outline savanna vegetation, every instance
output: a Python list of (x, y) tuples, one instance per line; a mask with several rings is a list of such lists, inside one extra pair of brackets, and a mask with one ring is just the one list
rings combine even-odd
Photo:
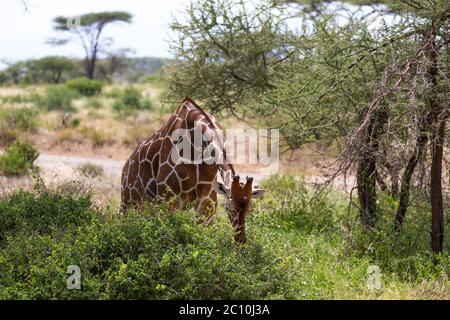
[[(446, 233), (450, 225), (449, 47), (450, 4), (444, 0), (364, 1), (286, 1), (196, 0), (185, 8), (184, 17), (169, 25), (176, 36), (170, 41), (174, 59), (130, 58), (127, 49), (112, 50), (112, 41), (101, 36), (109, 24), (131, 24), (133, 16), (126, 12), (86, 13), (74, 28), (67, 24), (68, 17), (56, 17), (52, 24), (62, 37), (48, 40), (53, 46), (81, 40), (86, 58), (80, 59), (53, 56), (9, 63), (0, 73), (0, 299), (450, 299), (450, 238)], [(139, 141), (157, 131), (184, 96), (190, 96), (219, 119), (225, 127), (279, 128), (282, 154), (280, 172), (260, 182), (267, 194), (256, 201), (247, 221), (247, 243), (241, 246), (233, 241), (233, 231), (221, 203), (211, 226), (198, 223), (194, 210), (172, 211), (169, 203), (155, 203), (119, 216), (120, 167)], [(68, 266), (79, 265), (82, 277), (80, 290), (67, 290)], [(371, 287), (369, 271), (374, 266), (380, 270), (381, 286)], [(319, 184), (309, 182), (323, 176)]]
[[(83, 193), (76, 196), (62, 193), (60, 189), (50, 190), (38, 182), (33, 192), (16, 191), (0, 201), (1, 224), (0, 235), (0, 298), (5, 299), (242, 299), (300, 299), (371, 298), (448, 299), (448, 272), (450, 257), (446, 254), (435, 256), (429, 249), (427, 243), (428, 234), (423, 227), (427, 222), (427, 216), (419, 210), (411, 214), (415, 217), (405, 222), (404, 230), (399, 236), (392, 235), (393, 222), (390, 215), (395, 203), (387, 198), (379, 205), (384, 213), (380, 220), (381, 226), (377, 232), (368, 233), (357, 217), (356, 209), (349, 209), (347, 200), (335, 191), (314, 196), (312, 190), (299, 181), (290, 177), (275, 176), (264, 183), (272, 192), (264, 199), (257, 202), (248, 222), (248, 241), (244, 247), (234, 243), (232, 230), (225, 215), (219, 215), (210, 227), (197, 223), (194, 211), (170, 213), (168, 204), (150, 205), (138, 212), (130, 212), (125, 216), (118, 216), (114, 209), (99, 210), (92, 204), (89, 194)], [(66, 267), (75, 264), (81, 267), (82, 273), (82, 288), (78, 290), (66, 290)], [(369, 290), (367, 286), (367, 267), (374, 264), (382, 268), (382, 290)]]

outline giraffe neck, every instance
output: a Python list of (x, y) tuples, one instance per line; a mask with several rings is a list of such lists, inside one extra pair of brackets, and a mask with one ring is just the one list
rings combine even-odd
[[(218, 171), (224, 183), (227, 187), (231, 187), (231, 184), (235, 175), (235, 171), (234, 167), (232, 163), (232, 159), (229, 159), (229, 155), (227, 152), (227, 142), (223, 140), (221, 146), (217, 146), (220, 148), (221, 147), (224, 155), (224, 159), (220, 159), (225, 163), (218, 163), (217, 166)], [(182, 102), (188, 102), (192, 104), (196, 108), (197, 108), (206, 119), (207, 121), (213, 128), (222, 132), (222, 136), (224, 140), (226, 135), (223, 134), (223, 130), (220, 126), (210, 114), (206, 112), (198, 105), (194, 101), (187, 96)]]

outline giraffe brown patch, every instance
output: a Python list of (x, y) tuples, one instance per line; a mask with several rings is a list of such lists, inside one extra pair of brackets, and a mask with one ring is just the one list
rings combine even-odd
[(184, 191), (191, 190), (197, 183), (197, 179), (196, 166), (189, 164), (181, 164), (177, 166), (177, 171), (179, 176), (181, 180), (182, 188)]
[(172, 165), (176, 164), (172, 160), (171, 154), (173, 145), (170, 139), (165, 139), (162, 143), (161, 149), (160, 152), (160, 162), (164, 161)]
[(213, 181), (216, 176), (217, 172), (217, 169), (215, 165), (213, 165), (201, 164), (199, 170), (199, 182), (204, 181)]
[(166, 179), (166, 185), (170, 187), (172, 189), (173, 193), (177, 195), (181, 193), (180, 182), (176, 174), (173, 170)]
[(140, 165), (138, 169), (139, 170), (138, 175), (139, 176), (142, 183), (142, 186), (145, 187), (147, 181), (149, 181), (153, 175), (152, 166), (149, 160), (144, 160)]
[(157, 182), (159, 183), (164, 181), (168, 175), (172, 172), (173, 169), (174, 168), (167, 163), (164, 163), (159, 169), (159, 172), (157, 177), (156, 178)]
[(203, 198), (207, 198), (210, 194), (212, 190), (212, 184), (210, 183), (199, 183), (197, 186), (197, 193), (198, 197)]

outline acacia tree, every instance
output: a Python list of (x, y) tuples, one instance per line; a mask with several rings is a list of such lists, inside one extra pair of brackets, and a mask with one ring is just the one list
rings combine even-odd
[[(362, 223), (370, 229), (377, 226), (377, 189), (389, 191), (400, 198), (396, 218), (399, 229), (410, 204), (410, 189), (417, 164), (426, 160), (426, 148), (429, 143), (431, 150), (429, 196), (432, 214), (432, 249), (437, 252), (442, 251), (443, 230), (442, 163), (445, 126), (449, 111), (448, 29), (450, 7), (447, 1), (369, 1), (374, 3), (384, 2), (389, 6), (373, 6), (370, 11), (364, 10), (356, 13), (347, 7), (334, 4), (331, 10), (327, 10), (326, 1), (295, 1), (303, 3), (298, 11), (287, 11), (284, 0), (248, 5), (242, 1), (224, 0), (207, 1), (201, 0), (187, 8), (187, 20), (171, 24), (179, 36), (171, 45), (178, 59), (171, 83), (173, 96), (192, 95), (202, 100), (207, 108), (217, 111), (227, 111), (244, 118), (256, 118), (269, 126), (281, 128), (286, 148), (296, 148), (314, 141), (321, 141), (340, 152), (337, 173), (356, 172), (359, 206)], [(349, 1), (364, 4), (368, 1)], [(398, 179), (402, 183), (398, 191)]]
[(35, 83), (41, 82), (48, 83), (54, 83), (56, 84), (61, 82), (64, 73), (70, 72), (76, 68), (76, 64), (68, 58), (54, 56), (50, 56), (39, 59), (30, 61), (28, 65), (27, 75), (32, 78), (30, 79)]
[(5, 60), (1, 61), (9, 66), (4, 71), (6, 78), (14, 84), (18, 84), (22, 81), (26, 74), (27, 69), (27, 65), (25, 61), (11, 62)]
[[(178, 38), (171, 43), (171, 49), (180, 61), (173, 75), (172, 82), (172, 92), (176, 100), (180, 96), (193, 94), (203, 99), (206, 106), (213, 111), (226, 110), (235, 114), (239, 103), (256, 101), (260, 94), (273, 87), (271, 74), (275, 65), (287, 59), (290, 54), (289, 46), (289, 34), (284, 23), (283, 11), (279, 8), (266, 3), (257, 3), (253, 9), (249, 7), (248, 2), (228, 0), (216, 1), (201, 0), (191, 4), (187, 9), (188, 20), (182, 22), (174, 21), (170, 26), (176, 33)], [(200, 80), (197, 86), (193, 81), (186, 81), (187, 78)]]
[[(379, 149), (378, 144), (374, 149), (368, 141), (380, 141), (378, 131), (371, 128), (374, 123), (382, 126), (388, 121), (379, 119), (384, 114), (385, 107), (383, 102), (389, 103), (402, 94), (413, 102), (406, 105), (406, 110), (400, 110), (400, 116), (417, 109), (416, 103), (421, 107), (416, 114), (416, 123), (407, 122), (407, 129), (411, 130), (411, 125), (415, 125), (416, 138), (413, 150), (403, 174), (400, 194), (399, 205), (396, 216), (397, 222), (397, 229), (401, 226), (409, 203), (409, 194), (411, 179), (419, 160), (423, 155), (430, 135), (431, 160), (429, 193), (432, 217), (431, 232), (431, 243), (433, 251), (439, 252), (443, 251), (444, 228), (444, 210), (442, 186), (443, 168), (443, 148), (445, 140), (445, 125), (449, 116), (448, 91), (450, 84), (448, 77), (448, 60), (450, 4), (445, 1), (438, 1), (431, 3), (427, 1), (417, 1), (411, 2), (405, 1), (403, 11), (400, 22), (388, 29), (395, 30), (402, 30), (402, 36), (391, 43), (406, 53), (403, 58), (397, 58), (389, 59), (389, 66), (385, 68), (376, 90), (366, 108), (367, 111), (358, 128), (352, 136), (347, 150), (351, 155), (354, 151), (356, 156), (359, 160), (367, 161), (369, 159), (370, 167), (359, 162), (363, 170), (371, 170), (363, 176), (366, 180), (377, 175), (377, 164)], [(369, 188), (363, 191), (372, 196), (370, 203), (375, 204), (375, 183), (361, 180), (357, 183)], [(382, 131), (382, 135), (387, 136), (389, 129)], [(394, 120), (394, 124), (400, 123)]]
[[(396, 229), (399, 230), (404, 220), (410, 201), (410, 192), (412, 180), (418, 163), (425, 160), (427, 146), (430, 142), (431, 156), (431, 166), (429, 174), (429, 194), (432, 216), (431, 241), (433, 251), (438, 252), (443, 251), (444, 225), (444, 211), (442, 187), (443, 167), (443, 155), (445, 140), (445, 125), (449, 116), (448, 105), (448, 89), (450, 84), (447, 76), (449, 72), (448, 65), (450, 5), (445, 1), (361, 1), (351, 1), (351, 3), (374, 4), (384, 3), (388, 5), (384, 14), (395, 15), (396, 22), (383, 28), (385, 35), (381, 37), (382, 41), (375, 41), (364, 50), (373, 61), (385, 55), (384, 64), (374, 63), (382, 73), (375, 77), (378, 81), (371, 93), (371, 99), (365, 103), (358, 127), (353, 130), (346, 141), (347, 147), (342, 157), (344, 170), (349, 168), (352, 163), (357, 163), (357, 186), (362, 220), (368, 227), (373, 227), (377, 221), (376, 192), (378, 182), (381, 189), (386, 189), (387, 185), (380, 173), (384, 169), (390, 170), (392, 183), (391, 190), (393, 195), (398, 197), (398, 208), (396, 214)], [(295, 2), (310, 3), (319, 11), (323, 10), (325, 1), (304, 0)], [(402, 170), (401, 185), (397, 195), (397, 176)], [(395, 54), (386, 55), (385, 47), (393, 49)], [(361, 55), (351, 67), (361, 62), (365, 57)], [(399, 147), (405, 150), (401, 156), (395, 149)], [(392, 144), (399, 141), (400, 145), (396, 143), (393, 149)], [(337, 73), (341, 73), (340, 69), (335, 68)]]
[(108, 12), (90, 13), (82, 15), (78, 17), (73, 17), (59, 16), (54, 19), (54, 28), (55, 30), (64, 32), (70, 35), (68, 38), (56, 39), (50, 39), (48, 43), (55, 45), (64, 45), (72, 41), (77, 41), (82, 46), (85, 53), (85, 65), (86, 75), (89, 79), (93, 79), (95, 74), (95, 68), (99, 52), (106, 46), (110, 44), (112, 40), (108, 38), (102, 38), (102, 32), (107, 25), (120, 22), (131, 23), (132, 19), (132, 15), (126, 12), (119, 11), (117, 12)]

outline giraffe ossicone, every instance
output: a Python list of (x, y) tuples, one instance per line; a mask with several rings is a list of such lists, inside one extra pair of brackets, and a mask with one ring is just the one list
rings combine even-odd
[[(233, 160), (228, 151), (224, 130), (212, 115), (202, 109), (190, 98), (185, 98), (161, 129), (140, 143), (127, 160), (122, 171), (121, 198), (121, 212), (124, 213), (130, 206), (138, 206), (147, 201), (157, 201), (175, 198), (175, 208), (183, 208), (190, 204), (194, 204), (196, 209), (206, 222), (211, 220), (216, 211), (218, 193), (225, 196), (225, 206), (231, 222), (236, 231), (236, 241), (244, 243), (246, 238), (245, 233), (245, 223), (246, 217), (251, 208), (251, 199), (262, 195), (264, 190), (253, 188), (253, 178), (247, 177), (246, 182), (242, 183), (234, 168)], [(217, 176), (223, 181), (218, 181)]]

